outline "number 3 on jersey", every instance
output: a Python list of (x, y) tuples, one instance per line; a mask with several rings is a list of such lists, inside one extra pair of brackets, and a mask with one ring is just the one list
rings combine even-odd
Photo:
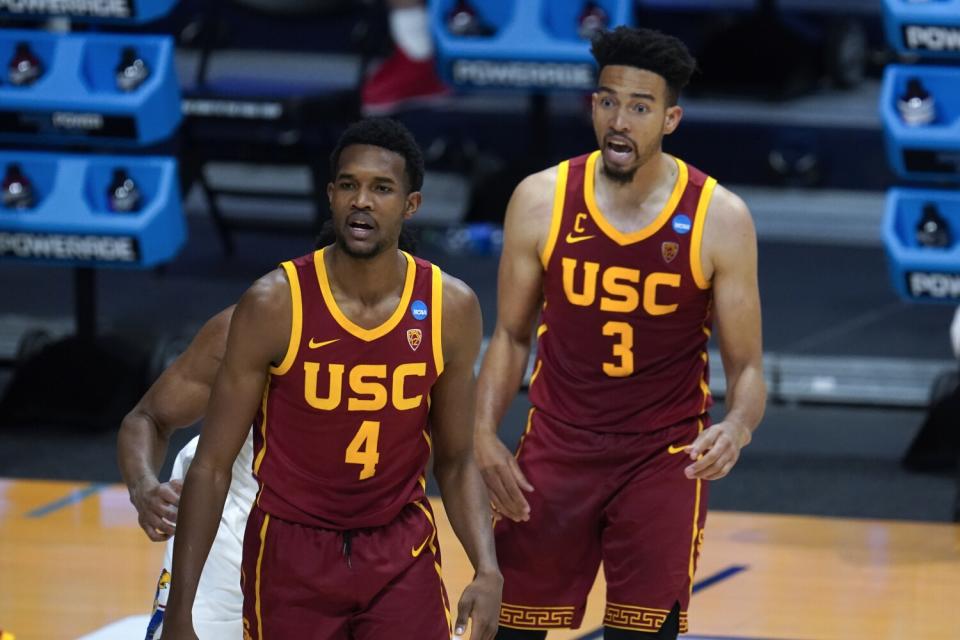
[(359, 475), (359, 480), (364, 480), (374, 476), (376, 466), (379, 460), (379, 454), (377, 449), (380, 426), (380, 421), (363, 421), (356, 434), (346, 449), (345, 462), (349, 464), (357, 464), (362, 465)]
[(604, 362), (602, 366), (605, 374), (611, 377), (625, 377), (630, 375), (634, 372), (633, 341), (634, 336), (632, 326), (625, 322), (615, 321), (608, 321), (603, 325), (602, 332), (604, 336), (618, 336), (619, 340), (613, 346), (613, 355), (619, 359), (619, 363)]

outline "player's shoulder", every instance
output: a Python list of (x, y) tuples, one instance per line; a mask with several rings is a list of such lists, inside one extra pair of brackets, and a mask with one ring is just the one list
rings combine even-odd
[(519, 242), (530, 247), (540, 246), (548, 232), (553, 215), (555, 191), (558, 178), (558, 166), (553, 166), (526, 176), (516, 187), (508, 205), (504, 223), (505, 231), (505, 250), (510, 251), (507, 245), (514, 246)]
[(748, 206), (740, 196), (718, 183), (713, 192), (708, 210), (707, 224), (713, 227), (721, 233), (730, 231), (741, 232), (753, 228), (752, 217)]
[(445, 317), (454, 319), (463, 318), (474, 312), (479, 312), (479, 300), (473, 289), (462, 280), (445, 272), (441, 271), (442, 283), (442, 296), (444, 313)]
[(539, 171), (528, 175), (522, 179), (515, 189), (515, 194), (520, 194), (527, 197), (552, 197), (558, 176), (559, 172), (559, 165), (554, 165)]
[(291, 286), (284, 268), (278, 267), (256, 280), (243, 294), (232, 316), (232, 321), (244, 317), (272, 317), (277, 311), (290, 307), (290, 296)]

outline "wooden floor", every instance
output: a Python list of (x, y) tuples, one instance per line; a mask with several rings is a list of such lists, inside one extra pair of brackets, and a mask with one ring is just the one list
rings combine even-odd
[[(955, 525), (712, 512), (708, 520), (705, 546), (690, 613), (691, 638), (725, 638), (779, 640), (821, 640), (880, 639), (954, 640), (960, 637), (960, 527)], [(0, 480), (0, 629), (15, 633), (18, 640), (56, 640), (77, 638), (130, 616), (148, 613), (163, 547), (149, 542), (136, 525), (135, 515), (123, 487), (40, 481)], [(444, 574), (451, 597), (455, 601), (472, 572), (437, 503), (437, 511), (444, 552)], [(582, 629), (551, 634), (551, 640), (596, 638), (602, 611), (602, 578), (597, 581)]]

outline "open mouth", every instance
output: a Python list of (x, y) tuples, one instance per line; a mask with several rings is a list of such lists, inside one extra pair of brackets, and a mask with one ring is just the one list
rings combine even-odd
[(376, 227), (374, 221), (368, 214), (361, 212), (355, 212), (348, 217), (346, 227), (350, 236), (357, 240), (363, 240), (370, 236)]
[(605, 142), (605, 148), (615, 157), (619, 159), (628, 159), (633, 152), (633, 146), (625, 140), (617, 137), (618, 138), (608, 138)]

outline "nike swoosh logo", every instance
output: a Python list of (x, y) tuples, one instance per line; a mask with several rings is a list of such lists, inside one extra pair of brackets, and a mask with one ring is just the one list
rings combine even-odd
[(687, 451), (692, 445), (684, 445), (682, 446), (670, 445), (667, 450), (668, 454), (676, 454)]
[(340, 339), (334, 339), (322, 342), (316, 342), (312, 337), (308, 343), (308, 347), (311, 349), (316, 349), (333, 343), (338, 341)]
[(411, 550), (411, 555), (414, 559), (419, 556), (427, 544), (432, 538), (432, 534), (426, 538), (420, 546)]
[(571, 233), (568, 233), (565, 239), (567, 244), (573, 244), (594, 238), (596, 235), (575, 236)]

